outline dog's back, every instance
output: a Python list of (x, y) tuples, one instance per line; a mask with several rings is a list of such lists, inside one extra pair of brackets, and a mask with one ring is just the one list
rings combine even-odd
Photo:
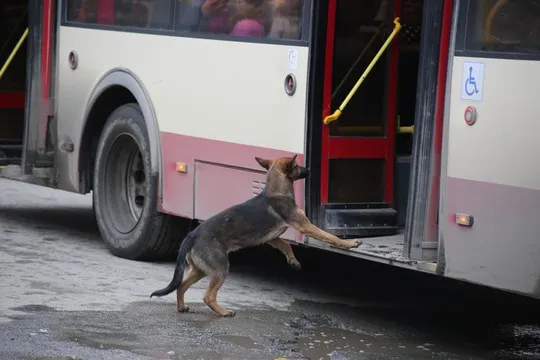
[[(213, 216), (204, 222), (200, 229), (199, 240), (212, 241), (218, 241), (229, 252), (237, 250), (241, 248), (260, 245), (272, 239), (279, 237), (287, 229), (287, 225), (283, 218), (272, 206), (272, 202), (264, 194), (260, 194), (255, 197), (243, 203), (231, 207)], [(210, 246), (212, 244), (204, 244)]]

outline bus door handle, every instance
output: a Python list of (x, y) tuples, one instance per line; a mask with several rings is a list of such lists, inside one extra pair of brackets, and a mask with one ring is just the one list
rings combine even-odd
[(400, 18), (396, 17), (394, 21), (394, 28), (390, 35), (380, 49), (356, 83), (338, 109), (336, 109), (334, 113), (325, 117), (323, 121), (325, 125), (329, 125), (332, 122), (338, 120), (347, 104), (357, 91), (358, 89), (374, 66), (395, 36), (401, 29)]

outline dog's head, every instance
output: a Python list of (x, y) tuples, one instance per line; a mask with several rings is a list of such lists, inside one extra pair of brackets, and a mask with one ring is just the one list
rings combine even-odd
[(256, 161), (264, 168), (270, 172), (275, 171), (280, 172), (292, 181), (308, 178), (310, 171), (308, 168), (300, 166), (296, 163), (297, 154), (292, 157), (284, 157), (271, 160), (255, 157)]

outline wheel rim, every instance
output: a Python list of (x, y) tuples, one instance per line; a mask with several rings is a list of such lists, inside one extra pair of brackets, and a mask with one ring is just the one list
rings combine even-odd
[(147, 178), (141, 153), (135, 139), (130, 134), (121, 134), (115, 140), (111, 146), (105, 168), (104, 194), (107, 205), (108, 214), (117, 230), (122, 233), (129, 233), (135, 228), (142, 214), (146, 197)]

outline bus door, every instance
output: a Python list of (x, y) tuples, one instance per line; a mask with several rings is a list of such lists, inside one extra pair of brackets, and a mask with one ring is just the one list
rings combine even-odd
[[(396, 220), (398, 215), (393, 207), (393, 195), (394, 149), (397, 73), (397, 36), (380, 58), (337, 120), (322, 127), (321, 186), (322, 222), (326, 230), (338, 236), (348, 237), (393, 234), (397, 232)], [(323, 103), (323, 118), (333, 113), (347, 96), (392, 31), (394, 18), (399, 12), (399, 0), (329, 0)]]
[(23, 151), (21, 165), (24, 174), (32, 174), (37, 177), (51, 178), (54, 161), (54, 146), (53, 135), (55, 130), (51, 125), (54, 111), (53, 104), (54, 73), (53, 68), (54, 53), (55, 46), (57, 1), (51, 0), (29, 0), (27, 21), (28, 35), (26, 41), (28, 49), (21, 54), (26, 68), (25, 107), (25, 131), (23, 137)]
[(27, 14), (28, 6), (25, 2), (17, 1), (2, 1), (0, 5), (0, 167), (13, 164), (19, 165), (21, 156), (22, 140), (24, 129), (25, 103), (26, 71), (26, 42), (23, 36), (27, 27)]

